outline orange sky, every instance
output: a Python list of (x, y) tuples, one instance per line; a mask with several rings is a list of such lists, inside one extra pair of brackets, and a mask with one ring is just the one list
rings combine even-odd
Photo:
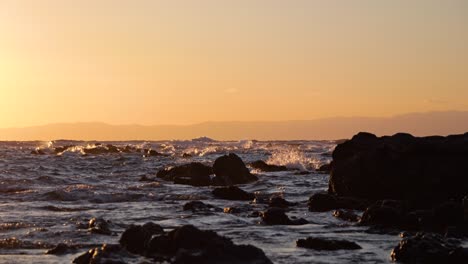
[(164, 1), (141, 0), (137, 1), (111, 0), (1, 0), (0, 5), (0, 127), (26, 126), (60, 122), (100, 121), (115, 124), (189, 124), (207, 121), (302, 120), (338, 116), (388, 116), (402, 113), (468, 109), (468, 1), (403, 0), (385, 1), (366, 0), (352, 1), (325, 0), (321, 1), (242, 0), (230, 1), (209, 0), (189, 1), (172, 0)]

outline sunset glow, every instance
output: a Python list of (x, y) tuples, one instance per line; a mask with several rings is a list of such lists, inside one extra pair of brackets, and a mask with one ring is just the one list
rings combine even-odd
[(30, 1), (6, 0), (0, 2), (0, 127), (16, 127), (63, 122), (85, 122), (96, 121), (114, 124), (191, 124), (208, 121), (249, 121), (300, 120), (340, 116), (390, 116), (403, 113), (454, 110), (468, 110), (468, 5), (466, 1), (300, 1), (176, 1), (58, 0)]

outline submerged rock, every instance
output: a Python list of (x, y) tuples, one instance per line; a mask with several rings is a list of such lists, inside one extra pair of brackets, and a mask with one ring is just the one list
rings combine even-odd
[(460, 199), (468, 193), (468, 161), (468, 134), (443, 137), (425, 137), (419, 138), (403, 133), (379, 138), (372, 134), (366, 133), (359, 133), (350, 140), (338, 145), (333, 152), (333, 164), (330, 177), (329, 192), (341, 196), (348, 196), (359, 197), (374, 200), (389, 199), (422, 201), (428, 204), (432, 202), (446, 200), (450, 198)]
[(285, 166), (271, 165), (261, 160), (259, 160), (249, 164), (252, 168), (265, 172), (273, 172), (286, 171), (289, 169)]
[(270, 208), (265, 211), (261, 213), (262, 222), (268, 225), (301, 225), (308, 224), (308, 220), (302, 219), (292, 220), (286, 215), (284, 210), (280, 208)]
[(226, 185), (226, 186), (238, 184), (243, 184), (251, 182), (258, 180), (256, 176), (251, 174), (249, 170), (245, 165), (241, 158), (235, 154), (231, 153), (230, 154), (217, 158), (214, 163), (213, 167), (213, 171), (217, 177), (215, 179), (216, 185)]
[(361, 249), (363, 248), (354, 242), (352, 242), (344, 240), (335, 240), (309, 237), (305, 239), (299, 239), (296, 243), (298, 248), (299, 247), (311, 249), (331, 251), (336, 250), (354, 250)]
[(174, 183), (191, 185), (194, 186), (208, 186), (212, 184), (212, 181), (210, 177), (213, 173), (212, 168), (201, 163), (195, 162), (187, 164), (168, 169), (161, 170), (157, 173), (157, 177), (169, 181), (173, 181)]
[(467, 249), (461, 248), (458, 241), (451, 239), (446, 239), (439, 235), (427, 233), (419, 233), (414, 236), (406, 237), (395, 247), (391, 253), (391, 260), (407, 263), (468, 263), (468, 258)]
[(243, 190), (235, 186), (231, 186), (227, 187), (224, 187), (216, 188), (212, 191), (213, 195), (217, 197), (218, 198), (228, 200), (236, 200), (249, 201), (254, 199), (255, 195), (251, 193), (246, 192)]

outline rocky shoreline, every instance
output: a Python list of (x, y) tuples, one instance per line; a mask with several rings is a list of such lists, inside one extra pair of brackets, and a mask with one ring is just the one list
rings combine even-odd
[[(388, 255), (390, 260), (408, 263), (468, 263), (468, 249), (461, 246), (460, 239), (468, 237), (468, 140), (468, 134), (443, 137), (418, 138), (407, 134), (399, 134), (389, 137), (380, 137), (367, 133), (359, 133), (351, 139), (338, 145), (332, 154), (333, 160), (331, 164), (321, 167), (317, 171), (331, 171), (328, 192), (316, 193), (309, 197), (308, 208), (311, 213), (326, 212), (343, 221), (369, 228), (369, 232), (388, 233), (401, 233), (402, 240)], [(105, 245), (91, 249), (75, 259), (74, 263), (125, 263), (137, 255), (158, 262), (181, 263), (272, 263), (261, 249), (248, 245), (238, 245), (212, 231), (202, 230), (190, 225), (175, 227), (168, 230), (154, 223), (148, 223), (142, 226), (130, 226), (120, 237), (120, 245)], [(160, 170), (156, 177), (177, 184), (200, 186), (213, 186), (212, 195), (219, 199), (245, 201), (246, 207), (235, 208), (231, 207), (217, 208), (199, 201), (193, 201), (184, 205), (184, 210), (194, 212), (241, 213), (247, 217), (258, 218), (263, 225), (302, 225), (310, 223), (306, 219), (289, 218), (287, 209), (297, 205), (277, 196), (265, 197), (246, 192), (235, 185), (256, 183), (257, 179), (238, 155), (232, 153), (218, 158), (212, 166), (195, 162)], [(361, 246), (352, 241), (326, 239), (310, 236), (297, 240), (297, 246), (319, 251), (340, 250), (360, 250)], [(105, 220), (93, 219), (89, 224), (90, 232), (108, 235), (113, 234)], [(269, 172), (283, 171), (287, 168), (260, 161), (248, 164), (251, 168)], [(248, 205), (257, 203), (266, 204), (268, 208), (257, 212)], [(58, 249), (49, 252), (62, 252)]]

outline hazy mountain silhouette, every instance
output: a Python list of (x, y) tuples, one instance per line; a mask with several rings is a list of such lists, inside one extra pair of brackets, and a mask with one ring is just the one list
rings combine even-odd
[(450, 111), (446, 112), (414, 113), (385, 118), (355, 117), (343, 117), (320, 119), (305, 121), (257, 122), (208, 122), (199, 124), (183, 126), (167, 125), (150, 126), (130, 125), (110, 125), (102, 123), (69, 123), (19, 128), (12, 128), (0, 129), (0, 140), (43, 140), (62, 139), (85, 140), (152, 140), (175, 139), (190, 139), (203, 136), (221, 140), (232, 140), (247, 139), (270, 140), (317, 139), (335, 139), (348, 138), (360, 131), (368, 131), (380, 135), (388, 135), (400, 132), (407, 132), (418, 136), (431, 135), (444, 135), (468, 132), (468, 111)]

